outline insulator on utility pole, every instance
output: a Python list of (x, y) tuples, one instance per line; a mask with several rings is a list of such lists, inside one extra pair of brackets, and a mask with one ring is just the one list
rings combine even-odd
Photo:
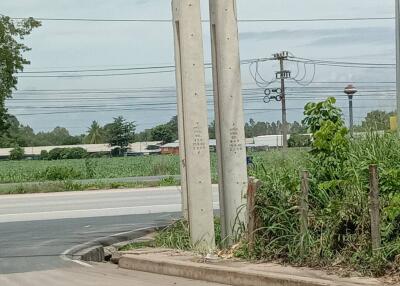
[(280, 65), (280, 71), (276, 72), (276, 79), (280, 80), (281, 82), (281, 93), (282, 115), (282, 145), (283, 149), (287, 149), (288, 145), (288, 131), (287, 116), (286, 99), (285, 84), (285, 80), (291, 78), (291, 72), (287, 70), (284, 69), (284, 62), (289, 56), (289, 52), (285, 51), (281, 52), (273, 55), (275, 59), (279, 61)]

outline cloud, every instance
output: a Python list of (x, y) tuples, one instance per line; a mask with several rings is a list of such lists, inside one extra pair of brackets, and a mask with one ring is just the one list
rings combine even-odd
[(303, 42), (306, 40), (306, 46), (344, 45), (367, 44), (381, 44), (379, 45), (393, 44), (395, 39), (395, 33), (394, 28), (388, 27), (363, 27), (361, 28), (325, 29), (314, 29), (292, 30), (263, 31), (261, 32), (242, 32), (240, 35), (240, 39), (245, 41), (248, 40), (258, 40), (258, 41), (275, 39), (276, 40), (282, 40), (289, 39), (292, 41), (298, 40)]

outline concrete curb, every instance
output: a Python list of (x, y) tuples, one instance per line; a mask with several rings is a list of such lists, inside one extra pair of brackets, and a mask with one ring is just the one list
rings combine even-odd
[(88, 262), (100, 262), (104, 261), (104, 247), (116, 245), (120, 246), (122, 242), (129, 242), (135, 239), (142, 237), (169, 225), (168, 223), (159, 225), (143, 228), (123, 233), (101, 238), (76, 246), (66, 251), (62, 256), (68, 259), (75, 260), (80, 260)]
[(358, 286), (366, 284), (342, 282), (335, 282), (319, 279), (271, 273), (264, 273), (256, 271), (246, 270), (224, 266), (205, 264), (186, 261), (178, 261), (170, 259), (153, 257), (149, 258), (138, 255), (125, 255), (119, 259), (119, 267), (126, 269), (147, 272), (164, 275), (181, 277), (190, 279), (237, 286), (259, 286), (263, 285), (274, 286)]

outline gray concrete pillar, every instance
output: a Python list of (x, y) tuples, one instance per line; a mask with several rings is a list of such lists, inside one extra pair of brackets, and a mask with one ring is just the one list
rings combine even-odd
[(241, 91), (241, 78), (236, 4), (234, 0), (210, 0), (210, 8), (211, 30), (213, 65), (214, 93), (217, 147), (218, 156), (220, 200), (223, 235), (229, 244), (233, 242), (241, 225), (245, 224), (245, 213), (246, 195), (248, 180), (247, 175), (246, 152), (244, 126), (243, 103)]
[(211, 176), (207, 114), (207, 102), (206, 98), (202, 30), (199, 0), (173, 0), (172, 5), (174, 24), (176, 73), (178, 96), (179, 130), (181, 167), (183, 171), (183, 189), (187, 191), (188, 213), (191, 241), (200, 250), (212, 250), (215, 246)]

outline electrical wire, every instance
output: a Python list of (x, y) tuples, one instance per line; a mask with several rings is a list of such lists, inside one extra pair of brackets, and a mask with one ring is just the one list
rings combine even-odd
[[(350, 17), (348, 18), (311, 18), (283, 19), (285, 18), (277, 19), (239, 19), (238, 22), (241, 23), (249, 23), (272, 22), (321, 22), (360, 21), (379, 21), (394, 20), (396, 17)], [(171, 23), (173, 19), (126, 19), (118, 18), (120, 19), (106, 18), (63, 18), (41, 17), (34, 17), (34, 19), (41, 21), (67, 22), (122, 22), (145, 23)], [(11, 17), (11, 19), (16, 20), (25, 20), (29, 18), (24, 17)], [(201, 22), (209, 22), (209, 20), (204, 20)]]

